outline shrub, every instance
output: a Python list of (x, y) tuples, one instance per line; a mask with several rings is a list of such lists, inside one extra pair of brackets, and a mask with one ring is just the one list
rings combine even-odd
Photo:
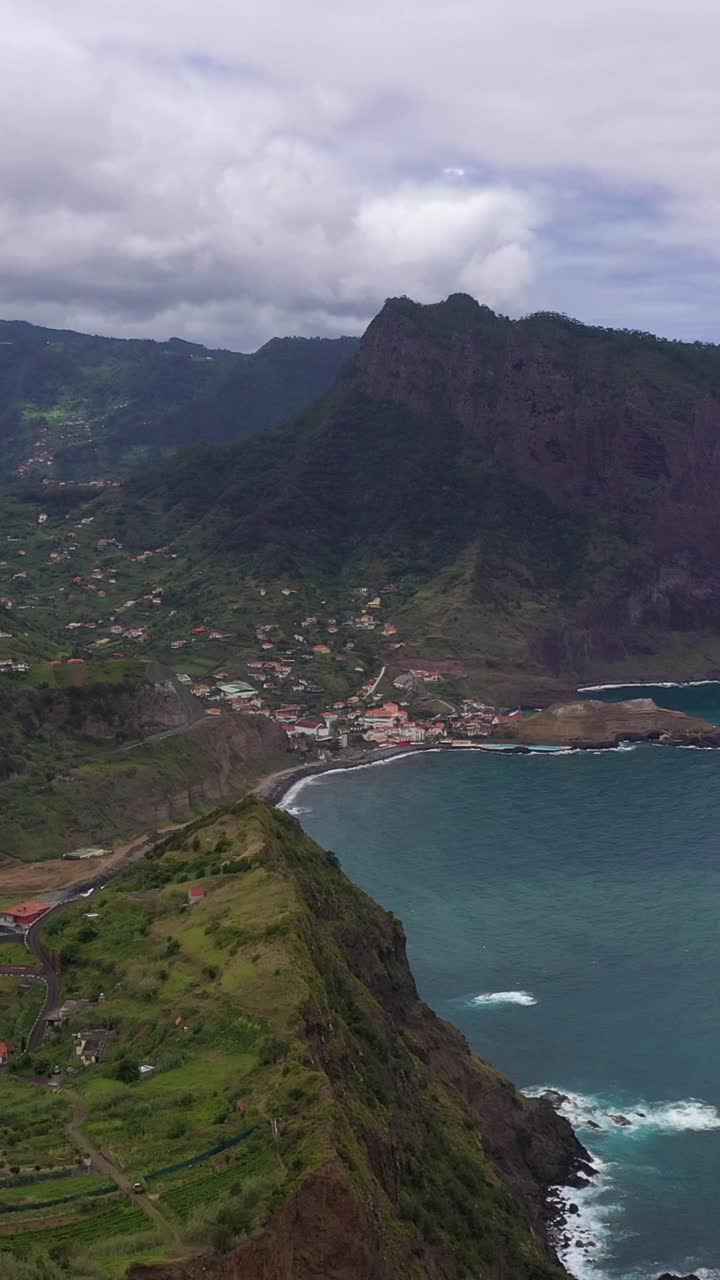
[(124, 1055), (117, 1060), (114, 1066), (113, 1074), (116, 1079), (127, 1084), (134, 1082), (139, 1078), (139, 1064), (128, 1056)]

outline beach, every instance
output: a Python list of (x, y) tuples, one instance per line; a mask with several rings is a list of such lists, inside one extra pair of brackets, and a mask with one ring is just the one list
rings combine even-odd
[(307, 763), (272, 773), (260, 781), (251, 793), (277, 807), (295, 784), (305, 778), (336, 770), (353, 768), (402, 756), (423, 752), (434, 749), (421, 745), (407, 745), (390, 748), (372, 749), (351, 748), (324, 760), (314, 759)]

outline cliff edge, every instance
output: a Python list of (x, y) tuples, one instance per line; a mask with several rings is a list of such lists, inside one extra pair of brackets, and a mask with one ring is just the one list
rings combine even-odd
[[(62, 1242), (67, 1274), (80, 1280), (359, 1280), (562, 1280), (566, 1275), (548, 1240), (549, 1189), (590, 1173), (585, 1150), (548, 1100), (524, 1098), (501, 1073), (473, 1053), (458, 1029), (439, 1019), (419, 997), (408, 966), (402, 926), (343, 875), (336, 858), (307, 837), (296, 820), (254, 797), (193, 823), (93, 898), (92, 917), (83, 899), (55, 915), (46, 926), (46, 943), (57, 953), (68, 1016), (41, 1049), (21, 1060), (9, 1085), (5, 1109), (19, 1108), (14, 1160), (22, 1175), (30, 1158), (44, 1166), (70, 1158), (62, 1129), (83, 1149), (103, 1153), (99, 1171), (115, 1170), (114, 1181), (99, 1190), (84, 1172), (55, 1184), (65, 1191), (61, 1218), (54, 1213), (46, 1179), (26, 1210), (13, 1209), (0, 1243), (0, 1273), (4, 1249), (52, 1257)], [(29, 1094), (53, 1109), (42, 1151), (25, 1149), (20, 1116)], [(78, 1071), (75, 1043), (106, 1038), (101, 1058)], [(21, 1193), (0, 1187), (0, 1212)]]
[[(453, 1280), (468, 1276), (534, 1278), (564, 1275), (548, 1243), (546, 1225), (547, 1189), (572, 1177), (587, 1157), (569, 1126), (546, 1101), (526, 1100), (504, 1076), (473, 1053), (458, 1029), (438, 1018), (419, 997), (406, 958), (404, 935), (400, 923), (353, 885), (339, 869), (336, 859), (313, 843), (291, 817), (250, 799), (234, 810), (257, 849), (252, 858), (274, 890), (290, 895), (292, 920), (282, 938), (283, 959), (263, 993), (263, 1013), (285, 1006), (282, 1031), (292, 1039), (292, 1051), (315, 1078), (313, 1097), (293, 1118), (278, 1121), (278, 1159), (288, 1171), (265, 1221), (226, 1254), (164, 1266), (135, 1266), (131, 1280), (237, 1280), (299, 1280), (400, 1280), (401, 1276)], [(291, 964), (297, 981), (291, 1008), (287, 1006), (286, 966)], [(315, 1154), (309, 1164), (299, 1152), (311, 1140)], [(266, 1125), (278, 1105), (265, 1105)], [(265, 933), (279, 929), (280, 918), (266, 926)]]

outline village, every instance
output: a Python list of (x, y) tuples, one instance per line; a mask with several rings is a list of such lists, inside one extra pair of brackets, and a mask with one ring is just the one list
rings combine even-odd
[(206, 717), (217, 718), (237, 712), (267, 717), (280, 724), (297, 751), (409, 746), (485, 738), (518, 712), (488, 705), (465, 691), (466, 675), (461, 662), (421, 658), (402, 636), (402, 592), (398, 583), (352, 586), (329, 602), (303, 585), (242, 579), (219, 594), (214, 616), (207, 616), (204, 602), (182, 588), (183, 553), (166, 544), (127, 552), (118, 536), (94, 530), (95, 516), (85, 507), (62, 513), (15, 503), (0, 543), (0, 676), (43, 686), (66, 681), (65, 668), (86, 668), (88, 680), (100, 659), (119, 664), (160, 663), (197, 699)]

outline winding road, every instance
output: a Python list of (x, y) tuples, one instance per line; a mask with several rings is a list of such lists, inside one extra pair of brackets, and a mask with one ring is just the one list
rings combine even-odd
[(33, 1052), (41, 1047), (46, 1033), (48, 1016), (60, 1007), (60, 974), (57, 954), (46, 946), (43, 935), (49, 921), (82, 898), (87, 899), (96, 891), (105, 887), (126, 871), (129, 866), (145, 857), (147, 853), (169, 841), (180, 828), (176, 827), (173, 831), (132, 849), (122, 861), (82, 883), (75, 885), (66, 898), (52, 906), (28, 928), (24, 936), (25, 946), (38, 962), (38, 967), (22, 966), (5, 966), (18, 974), (22, 972), (46, 982), (46, 998), (28, 1037), (27, 1050)]

